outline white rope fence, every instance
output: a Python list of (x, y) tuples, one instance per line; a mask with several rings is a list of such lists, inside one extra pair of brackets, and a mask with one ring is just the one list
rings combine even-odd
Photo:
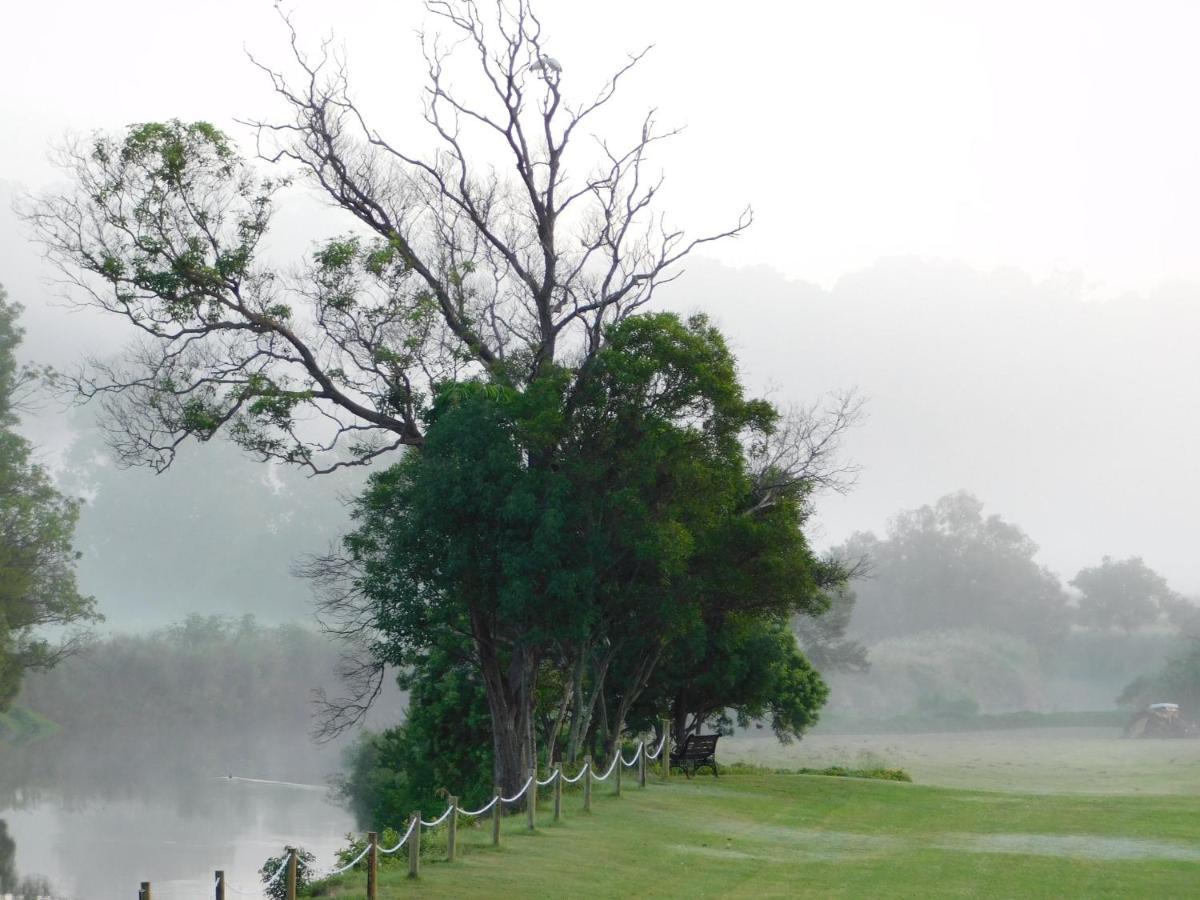
[(631, 767), (638, 762), (644, 750), (644, 743), (639, 742), (638, 747), (634, 754), (632, 759), (627, 762), (621, 757), (623, 766)]
[(605, 781), (611, 776), (621, 758), (619, 750), (615, 753), (611, 764), (607, 772), (603, 775), (595, 775), (593, 776), (596, 781)]
[(380, 848), (380, 852), (387, 855), (397, 852), (401, 849), (412, 834), (418, 821), (414, 818), (410, 823), (408, 829), (404, 835), (394, 847), (388, 849)]
[(665, 746), (667, 737), (666, 731), (665, 729), (661, 740), (659, 746), (653, 754), (646, 752), (646, 758), (650, 760), (654, 760), (659, 758), (663, 751)]
[[(369, 864), (368, 888), (369, 900), (375, 900), (375, 868), (379, 854), (388, 855), (397, 853), (407, 845), (409, 849), (410, 876), (419, 871), (421, 830), (434, 830), (449, 820), (448, 859), (453, 862), (458, 819), (477, 819), (491, 812), (493, 844), (499, 844), (501, 811), (505, 804), (514, 804), (524, 798), (529, 830), (534, 829), (537, 788), (554, 786), (554, 820), (559, 819), (563, 785), (574, 785), (584, 779), (584, 811), (590, 811), (592, 783), (606, 781), (616, 773), (615, 795), (621, 794), (620, 769), (638, 767), (639, 782), (644, 787), (647, 763), (662, 758), (666, 749), (669, 727), (664, 719), (661, 738), (656, 749), (651, 752), (643, 740), (627, 760), (618, 746), (604, 774), (598, 774), (590, 757), (586, 757), (582, 766), (574, 776), (568, 776), (557, 763), (548, 777), (540, 780), (533, 770), (520, 789), (511, 796), (504, 796), (498, 788), (491, 800), (476, 810), (461, 809), (453, 796), (446, 810), (437, 818), (427, 821), (414, 813), (403, 836), (390, 848), (379, 847), (375, 832), (369, 833), (367, 845), (352, 859), (341, 866), (333, 867), (317, 875), (317, 879), (329, 878), (351, 871), (367, 860)], [(223, 897), (225, 891), (244, 896), (264, 896), (287, 872), (294, 863), (298, 873), (311, 874), (311, 869), (299, 858), (297, 849), (289, 848), (288, 854), (273, 873), (259, 886), (247, 889), (229, 883), (220, 871), (212, 887), (216, 896)], [(150, 900), (150, 882), (143, 882), (138, 900)], [(288, 879), (288, 897), (293, 897), (292, 883)], [(670, 776), (664, 764), (664, 778)]]
[(526, 781), (522, 788), (514, 795), (511, 797), (502, 797), (500, 798), (503, 803), (513, 803), (520, 799), (526, 792), (535, 778), (532, 774)]
[(573, 778), (563, 775), (561, 776), (564, 783), (573, 784), (581, 780), (590, 769), (590, 762), (587, 762)]
[(473, 811), (461, 810), (459, 814), (470, 818), (478, 817), (491, 810), (492, 808), (501, 798), (494, 796), (492, 800), (478, 810)]
[(351, 869), (367, 856), (371, 849), (369, 843), (358, 856), (352, 861), (339, 868), (328, 871), (323, 877), (331, 877), (345, 872)]
[(455, 809), (456, 808), (452, 805), (447, 808), (441, 816), (431, 821), (427, 821), (421, 820), (421, 826), (424, 828), (431, 829), (435, 828), (448, 818)]

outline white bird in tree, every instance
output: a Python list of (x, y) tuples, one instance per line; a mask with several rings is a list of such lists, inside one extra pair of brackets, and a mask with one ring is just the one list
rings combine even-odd
[(561, 74), (562, 70), (561, 64), (553, 57), (543, 56), (530, 65), (528, 69), (547, 75), (550, 73)]

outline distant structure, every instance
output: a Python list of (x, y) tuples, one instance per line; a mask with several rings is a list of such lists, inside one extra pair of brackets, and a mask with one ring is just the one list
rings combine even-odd
[(1200, 737), (1200, 726), (1188, 720), (1181, 715), (1179, 705), (1174, 703), (1162, 702), (1151, 704), (1134, 716), (1124, 731), (1127, 737)]

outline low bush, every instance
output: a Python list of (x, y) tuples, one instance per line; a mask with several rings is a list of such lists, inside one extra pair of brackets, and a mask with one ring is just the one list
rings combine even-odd
[(721, 766), (722, 771), (731, 774), (764, 775), (813, 775), (861, 778), (912, 783), (911, 775), (901, 768), (875, 766), (864, 768), (853, 768), (842, 766), (831, 766), (823, 768), (778, 768), (739, 762)]

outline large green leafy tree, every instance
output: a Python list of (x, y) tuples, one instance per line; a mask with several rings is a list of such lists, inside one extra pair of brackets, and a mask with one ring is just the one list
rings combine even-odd
[[(527, 766), (536, 740), (553, 755), (562, 736), (568, 756), (597, 738), (610, 752), (640, 700), (639, 720), (655, 719), (647, 710), (675, 710), (680, 734), (732, 707), (749, 716), (770, 714), (780, 735), (797, 734), (812, 721), (825, 695), (824, 685), (800, 655), (787, 623), (796, 612), (821, 613), (825, 587), (839, 580), (839, 568), (813, 558), (802, 533), (807, 485), (756, 480), (750, 458), (772, 433), (777, 416), (771, 405), (744, 397), (731, 353), (708, 321), (660, 314), (631, 317), (610, 329), (605, 345), (570, 390), (512, 392), (474, 382), (449, 386), (440, 394), (422, 453), (375, 477), (357, 509), (358, 528), (346, 541), (359, 572), (352, 595), (338, 595), (331, 610), (349, 622), (370, 622), (377, 636), (371, 649), (379, 662), (421, 671), (432, 649), (455, 654), (482, 674), (494, 729), (515, 721), (511, 733), (492, 737), (497, 759), (512, 744)], [(531, 461), (551, 443), (559, 448), (554, 468), (537, 467)], [(405, 735), (396, 733), (392, 757), (411, 752)], [(535, 722), (539, 704), (549, 715)]]
[(59, 642), (44, 636), (45, 629), (67, 627), (98, 619), (93, 599), (78, 592), (75, 577), (76, 553), (71, 545), (79, 503), (58, 493), (45, 469), (33, 462), (31, 445), (14, 430), (21, 396), (33, 374), (18, 364), (15, 353), (23, 334), (16, 323), (22, 307), (9, 301), (0, 287), (0, 710), (9, 706), (19, 689), (22, 673), (29, 669), (50, 667), (76, 644), (71, 634)]
[[(63, 152), (76, 188), (31, 205), (29, 221), (84, 301), (127, 322), (140, 341), (118, 361), (77, 372), (74, 388), (103, 403), (121, 461), (165, 468), (187, 439), (207, 440), (222, 430), (253, 453), (322, 472), (431, 443), (426, 423), (443, 384), (472, 381), (539, 402), (548, 395), (570, 397), (606, 341), (607, 327), (641, 309), (697, 244), (738, 233), (750, 223), (747, 213), (730, 228), (695, 239), (665, 224), (657, 205), (660, 181), (647, 170), (648, 150), (665, 136), (650, 113), (627, 139), (582, 140), (644, 54), (634, 53), (606, 80), (584, 91), (567, 90), (571, 76), (549, 57), (543, 25), (526, 3), (437, 0), (426, 5), (442, 35), (426, 35), (427, 77), (421, 96), (427, 133), (390, 141), (350, 96), (345, 71), (326, 55), (297, 51), (291, 71), (266, 73), (289, 114), (259, 129), (264, 160), (288, 167), (267, 178), (217, 129), (208, 123), (144, 122), (118, 137), (98, 135)], [(556, 609), (573, 576), (558, 563), (508, 583), (498, 598), (515, 654), (485, 682), (503, 752), (497, 755), (502, 786), (512, 790), (523, 777), (534, 673), (543, 611)], [(296, 276), (270, 265), (261, 254), (278, 188), (298, 172), (345, 214), (345, 233), (323, 243)], [(516, 498), (552, 499), (562, 449), (532, 426), (532, 444), (523, 431), (509, 431), (507, 447), (486, 430), (476, 448), (498, 466), (509, 453), (543, 474), (522, 474), (505, 515), (521, 516), (544, 561), (557, 542), (557, 529)], [(474, 578), (485, 588), (495, 583), (495, 552), (478, 545), (454, 565), (480, 566)], [(455, 90), (469, 79), (482, 90)]]
[(633, 717), (642, 727), (651, 724), (653, 715), (669, 712), (677, 741), (707, 725), (722, 725), (731, 711), (740, 722), (767, 717), (781, 741), (797, 737), (814, 722), (828, 692), (822, 680), (800, 649), (790, 627), (793, 618), (818, 619), (829, 611), (831, 594), (842, 585), (847, 574), (841, 564), (814, 556), (802, 529), (810, 514), (808, 499), (812, 486), (804, 482), (776, 488), (770, 496), (763, 493), (761, 477), (744, 480), (734, 503), (708, 525), (691, 562), (688, 585), (697, 613), (666, 647), (665, 655)]

